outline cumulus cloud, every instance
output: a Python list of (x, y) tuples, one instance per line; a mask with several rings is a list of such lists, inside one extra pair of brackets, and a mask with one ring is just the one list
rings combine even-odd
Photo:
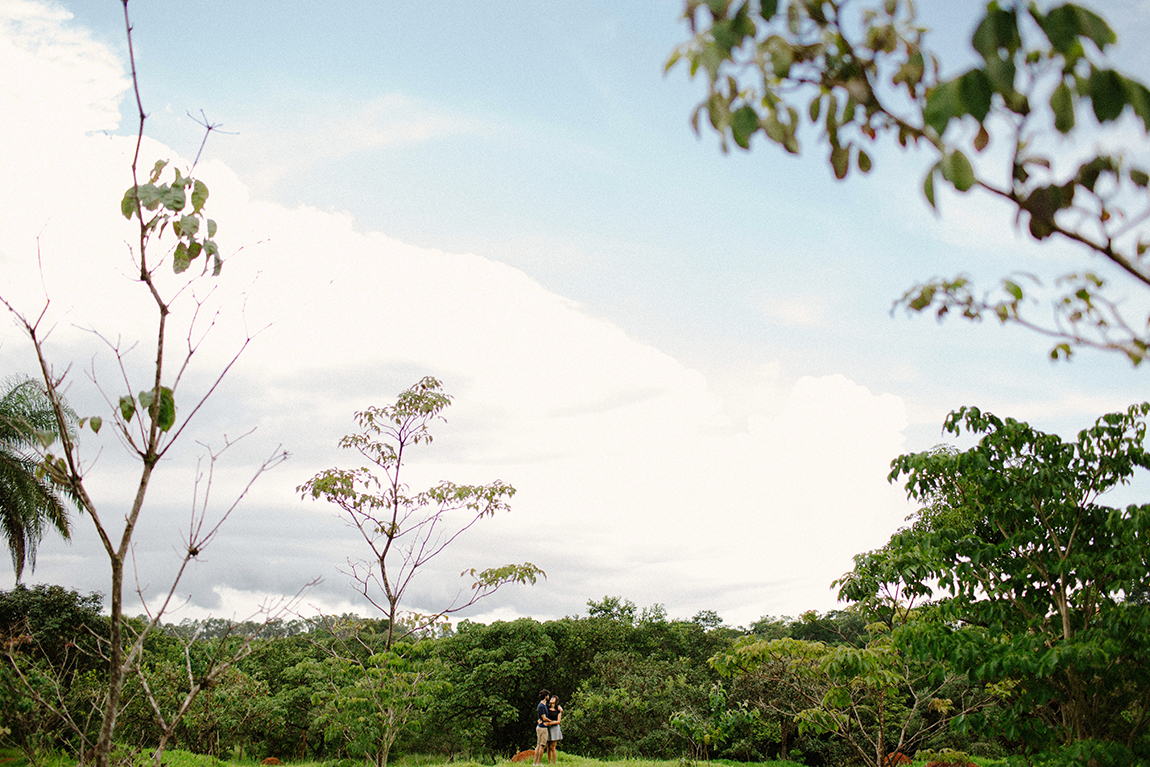
[[(886, 466), (902, 447), (907, 411), (898, 397), (875, 393), (839, 375), (785, 382), (753, 378), (733, 388), (749, 395), (734, 406), (718, 395), (704, 376), (503, 263), (475, 256), (416, 248), (377, 232), (359, 232), (350, 216), (266, 202), (224, 162), (208, 160), (196, 170), (212, 190), (209, 205), (227, 259), (222, 277), (182, 296), (173, 317), (177, 348), (198, 302), (198, 333), (212, 326), (184, 387), (203, 391), (249, 337), (252, 341), (156, 480), (135, 551), (142, 599), (155, 600), (173, 569), (195, 493), (197, 441), (216, 445), (256, 427), (219, 465), (214, 492), (224, 506), (243, 489), (260, 460), (281, 444), (294, 458), (262, 479), (180, 587), (188, 603), (175, 617), (221, 614), (245, 617), (255, 603), (292, 593), (313, 577), (326, 579), (305, 602), (331, 612), (365, 608), (336, 569), (365, 549), (329, 508), (300, 499), (293, 488), (323, 468), (356, 462), (334, 447), (357, 409), (386, 402), (423, 375), (436, 375), (456, 399), (434, 445), (422, 448), (412, 466), (412, 486), (447, 478), (463, 482), (507, 481), (518, 488), (511, 513), (480, 524), (413, 592), (410, 606), (429, 608), (457, 593), (462, 568), (530, 560), (549, 573), (535, 588), (506, 590), (472, 614), (482, 617), (553, 617), (580, 612), (587, 599), (615, 593), (643, 604), (664, 602), (673, 616), (713, 608), (733, 623), (835, 605), (828, 583), (850, 567), (852, 554), (881, 544), (907, 513), (905, 499), (885, 482)], [(119, 392), (104, 339), (138, 347), (126, 366), (130, 377), (148, 366), (153, 308), (131, 276), (130, 227), (118, 214), (118, 200), (127, 185), (131, 139), (97, 133), (117, 123), (114, 105), (127, 84), (115, 59), (55, 11), (20, 2), (25, 22), (3, 26), (7, 76), (0, 85), (1, 108), (28, 108), (43, 91), (60, 95), (18, 123), (4, 122), (2, 151), (20, 157), (0, 195), (0, 294), (28, 312), (38, 312), (48, 296), (53, 355), (74, 364), (70, 394), (79, 409), (107, 407), (80, 372), (89, 367), (113, 401)], [(105, 590), (106, 564), (85, 519), (80, 517), (75, 544), (45, 543), (34, 578), (85, 590)], [(131, 485), (130, 461), (107, 432), (85, 439), (98, 501), (113, 517)], [(27, 341), (8, 323), (0, 331), (0, 364), (30, 371)], [(143, 154), (188, 164), (169, 148), (148, 142)], [(50, 142), (32, 140), (51, 124)], [(383, 140), (369, 130), (362, 141)]]

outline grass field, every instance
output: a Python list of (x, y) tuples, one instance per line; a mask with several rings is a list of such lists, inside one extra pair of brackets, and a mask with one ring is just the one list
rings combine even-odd
[[(164, 767), (258, 767), (259, 760), (224, 760), (177, 750), (165, 751), (163, 759)], [(559, 762), (565, 767), (599, 767), (604, 764), (613, 767), (684, 767), (685, 762), (678, 760), (641, 760), (635, 759), (607, 761), (560, 753)], [(61, 755), (31, 764), (17, 750), (0, 750), (0, 763), (5, 767), (75, 767), (75, 757)], [(408, 755), (389, 761), (389, 767), (491, 767), (491, 765), (465, 761), (444, 762), (441, 758)], [(770, 761), (758, 763), (740, 763), (722, 759), (700, 764), (723, 765), (727, 767), (796, 767), (796, 763), (787, 761)], [(315, 762), (292, 762), (289, 767), (363, 767), (362, 760), (346, 760)], [(151, 761), (145, 754), (141, 754), (139, 763), (142, 767)], [(496, 765), (510, 765), (510, 761), (499, 761)]]
[[(681, 760), (649, 760), (635, 759), (603, 760), (559, 753), (559, 763), (565, 767), (690, 767), (691, 763)], [(177, 750), (165, 751), (163, 759), (164, 767), (258, 767), (260, 763), (256, 759), (224, 760)], [(445, 762), (442, 758), (420, 755), (407, 755), (389, 761), (388, 767), (493, 767), (488, 763), (465, 761)], [(63, 755), (30, 764), (17, 750), (0, 749), (0, 763), (5, 767), (75, 767), (75, 758)], [(695, 763), (701, 767), (709, 765), (728, 767), (798, 767), (798, 763), (789, 761), (769, 761), (754, 763), (746, 763), (727, 760), (712, 760)], [(361, 760), (344, 759), (337, 761), (313, 762), (291, 762), (287, 767), (364, 767)], [(972, 758), (973, 762), (981, 767), (995, 767), (1004, 763), (999, 760)], [(147, 754), (141, 754), (138, 764), (143, 767), (151, 763)], [(496, 763), (497, 767), (512, 764), (504, 759)], [(923, 767), (924, 762), (916, 762), (914, 767)]]

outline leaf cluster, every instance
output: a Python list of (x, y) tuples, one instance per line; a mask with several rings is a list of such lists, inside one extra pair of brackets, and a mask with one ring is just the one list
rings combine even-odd
[[(159, 183), (168, 161), (160, 160), (155, 163), (145, 184), (135, 184), (126, 191), (121, 201), (121, 212), (126, 219), (139, 218), (142, 228), (142, 237), (161, 236), (169, 225), (177, 240), (172, 262), (173, 271), (178, 274), (186, 271), (192, 262), (202, 254), (211, 258), (213, 276), (218, 276), (222, 268), (222, 261), (215, 239), (217, 223), (204, 215), (203, 209), (209, 195), (208, 187), (200, 180), (184, 176), (178, 168), (174, 168), (174, 179), (166, 183)], [(190, 212), (186, 212), (190, 200)]]

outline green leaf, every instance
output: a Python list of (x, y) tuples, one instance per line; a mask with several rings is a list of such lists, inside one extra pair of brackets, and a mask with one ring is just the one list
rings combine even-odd
[(174, 425), (176, 413), (174, 401), (174, 392), (168, 387), (161, 387), (160, 403), (157, 418), (157, 424), (162, 432), (166, 432)]
[(124, 395), (119, 400), (119, 406), (121, 414), (125, 422), (129, 422), (131, 421), (135, 411), (135, 402), (130, 395)]
[(199, 227), (199, 219), (194, 215), (182, 215), (173, 227), (178, 226), (177, 234), (182, 237), (191, 237), (195, 235)]
[(180, 212), (186, 205), (186, 195), (184, 186), (174, 185), (166, 190), (162, 197), (162, 203), (168, 209), (174, 212)]
[(192, 195), (193, 213), (199, 213), (202, 209), (208, 197), (209, 193), (207, 186), (198, 179), (194, 181)]
[(188, 269), (191, 260), (188, 247), (186, 243), (182, 241), (177, 244), (173, 257), (173, 272), (177, 274), (182, 273)]
[(158, 180), (162, 172), (167, 165), (169, 161), (165, 160), (158, 160), (154, 165), (152, 170), (150, 173), (150, 182), (153, 183)]
[(850, 156), (849, 147), (836, 146), (831, 149), (830, 160), (836, 179), (841, 180), (845, 178), (849, 170), (849, 164)]
[(940, 168), (941, 163), (936, 163), (928, 172), (924, 180), (924, 195), (931, 207), (937, 211), (937, 206), (935, 198), (934, 181), (934, 175)]
[(872, 160), (866, 152), (860, 149), (858, 152), (857, 162), (859, 170), (863, 173), (869, 173), (872, 167)]
[(1011, 56), (1021, 47), (1022, 43), (1014, 10), (1005, 11), (993, 4), (972, 35), (972, 46), (985, 59), (997, 58), (999, 50), (1004, 50)]
[(954, 150), (944, 155), (941, 166), (942, 175), (947, 180), (960, 192), (967, 192), (975, 184), (975, 177), (973, 169), (969, 161), (961, 151)]
[(51, 445), (56, 438), (56, 434), (54, 430), (50, 429), (45, 429), (34, 428), (31, 430), (44, 449)]
[(1131, 169), (1129, 172), (1129, 178), (1135, 185), (1143, 188), (1147, 187), (1150, 182), (1150, 174), (1144, 171), (1137, 169)]
[(155, 400), (154, 391), (150, 390), (141, 391), (137, 396), (141, 406), (146, 410), (150, 409)]
[(134, 186), (128, 188), (123, 197), (121, 203), (121, 211), (124, 217), (130, 220), (136, 212), (137, 208), (137, 202), (136, 187)]
[(207, 228), (208, 238), (214, 238), (217, 230), (217, 225), (214, 219), (207, 219)]
[(1012, 59), (1003, 59), (996, 56), (987, 59), (984, 71), (987, 76), (993, 90), (1003, 95), (1009, 108), (1013, 109), (1012, 102), (1016, 102), (1022, 95), (1017, 93), (1014, 87), (1016, 72), (1016, 67)]
[(1079, 35), (1087, 36), (1100, 50), (1104, 50), (1106, 46), (1111, 45), (1117, 42), (1117, 37), (1106, 21), (1088, 9), (1081, 6), (1073, 6), (1078, 31)]
[(758, 115), (750, 105), (744, 105), (735, 111), (731, 117), (731, 127), (732, 135), (737, 145), (744, 149), (748, 149), (750, 138), (760, 125)]
[(1145, 131), (1150, 132), (1150, 89), (1141, 83), (1124, 77), (1124, 87), (1126, 100), (1131, 106), (1136, 114), (1143, 122)]
[(163, 193), (161, 188), (157, 188), (154, 184), (150, 184), (138, 185), (135, 187), (136, 193), (140, 203), (143, 207), (149, 210), (155, 210), (161, 202)]
[(778, 35), (772, 35), (766, 41), (764, 47), (770, 58), (774, 75), (779, 78), (785, 78), (789, 75), (791, 67), (795, 59), (795, 50), (787, 40)]
[(1126, 104), (1125, 80), (1117, 72), (1107, 69), (1093, 69), (1088, 81), (1088, 89), (1095, 115), (1099, 122), (1113, 121), (1120, 115)]
[(958, 80), (951, 80), (940, 84), (930, 91), (923, 112), (924, 124), (934, 129), (939, 136), (943, 135), (950, 120), (962, 113), (962, 102)]
[(993, 90), (987, 74), (982, 69), (972, 69), (960, 77), (958, 81), (963, 111), (971, 115), (981, 123), (989, 112)]
[(763, 19), (768, 21), (778, 12), (778, 0), (762, 0), (760, 7), (760, 14)]
[(1029, 7), (1031, 14), (1036, 20), (1054, 49), (1064, 55), (1071, 53), (1077, 44), (1078, 28), (1078, 21), (1073, 7), (1068, 4), (1054, 8), (1048, 13), (1044, 15), (1038, 11), (1037, 6), (1033, 4)]
[(1058, 131), (1064, 134), (1068, 133), (1074, 128), (1074, 108), (1072, 94), (1065, 80), (1061, 80), (1052, 93), (1050, 104), (1055, 117), (1055, 126)]
[(90, 427), (94, 433), (98, 433), (102, 425), (102, 418), (98, 416), (92, 416), (89, 420)]

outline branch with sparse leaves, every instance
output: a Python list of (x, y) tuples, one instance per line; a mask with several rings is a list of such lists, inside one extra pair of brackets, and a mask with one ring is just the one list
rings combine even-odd
[[(1150, 88), (1113, 69), (1105, 57), (1117, 36), (1102, 18), (1085, 7), (1068, 3), (1043, 12), (1033, 3), (990, 1), (971, 38), (980, 62), (957, 76), (944, 79), (909, 0), (894, 0), (858, 7), (847, 0), (687, 0), (684, 17), (694, 37), (673, 52), (666, 68), (685, 62), (692, 77), (703, 74), (709, 91), (691, 119), (697, 133), (704, 115), (727, 151), (730, 142), (747, 150), (756, 134), (796, 155), (803, 122), (818, 132), (836, 179), (845, 179), (853, 166), (865, 175), (874, 166), (869, 148), (882, 137), (893, 136), (902, 147), (919, 146), (937, 158), (924, 177), (923, 192), (929, 204), (937, 209), (936, 186), (940, 181), (962, 194), (978, 189), (1007, 204), (1034, 239), (1060, 238), (1105, 261), (1121, 278), (1116, 285), (1099, 270), (1081, 269), (1049, 280), (1052, 321), (1034, 318), (1039, 278), (1005, 277), (994, 291), (975, 290), (968, 277), (934, 278), (913, 287), (894, 305), (910, 312), (934, 311), (939, 318), (955, 313), (974, 321), (989, 317), (1054, 337), (1053, 358), (1068, 358), (1078, 346), (1117, 351), (1139, 365), (1150, 347), (1148, 321), (1126, 317), (1113, 289), (1150, 289), (1150, 265), (1145, 258), (1150, 242), (1150, 173), (1119, 156), (1102, 152), (1070, 168), (1060, 168), (1042, 140), (1096, 130), (1077, 121), (1089, 106), (1098, 126), (1107, 126), (1129, 112), (1145, 132), (1150, 131)], [(1003, 147), (1004, 164), (984, 152), (993, 144)]]

